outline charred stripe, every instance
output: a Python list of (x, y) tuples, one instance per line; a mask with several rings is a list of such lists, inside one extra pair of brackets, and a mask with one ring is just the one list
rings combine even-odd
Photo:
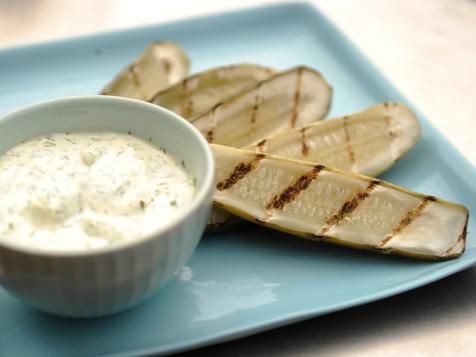
[(190, 78), (185, 78), (182, 82), (180, 88), (181, 88), (180, 97), (180, 101), (181, 111), (183, 115), (183, 116), (187, 117), (191, 115), (193, 108), (193, 103), (191, 99), (187, 98), (187, 95), (189, 91), (189, 84)]
[(214, 139), (214, 129), (216, 124), (215, 119), (216, 112), (219, 107), (221, 106), (222, 102), (218, 103), (212, 108), (212, 109), (209, 114), (209, 129), (206, 134), (206, 138), (209, 143), (212, 143)]
[(351, 215), (360, 203), (361, 202), (369, 197), (370, 193), (380, 184), (380, 181), (374, 180), (369, 183), (365, 191), (360, 191), (353, 197), (348, 201), (344, 203), (338, 213), (334, 214), (331, 218), (327, 220), (326, 225), (319, 231), (318, 235), (323, 235), (327, 233), (331, 228), (338, 225), (343, 221), (345, 217)]
[(261, 154), (257, 154), (254, 159), (248, 162), (242, 162), (236, 165), (229, 177), (216, 185), (216, 188), (220, 191), (226, 190), (232, 187), (255, 168), (260, 160), (265, 156)]
[(302, 148), (301, 151), (303, 156), (305, 157), (308, 155), (309, 149), (306, 142), (306, 128), (304, 127), (300, 130), (301, 136), (301, 144)]
[(430, 196), (427, 196), (413, 209), (407, 212), (405, 216), (401, 219), (397, 226), (393, 229), (391, 233), (386, 236), (381, 242), (377, 244), (377, 248), (383, 248), (392, 238), (400, 233), (416, 219), (422, 212), (429, 203), (430, 201), (434, 201), (434, 197)]
[(346, 144), (347, 151), (349, 156), (349, 162), (350, 160), (351, 164), (354, 164), (356, 160), (355, 158), (355, 154), (352, 148), (349, 130), (348, 129), (348, 121), (349, 117), (347, 116), (345, 116), (343, 122), (343, 128), (345, 136)]
[(303, 67), (299, 67), (297, 71), (296, 85), (294, 95), (293, 102), (293, 106), (291, 120), (291, 128), (295, 127), (298, 118), (299, 110), (298, 112), (301, 93), (302, 75), (303, 71)]
[(320, 165), (316, 165), (311, 172), (301, 176), (290, 186), (283, 190), (281, 194), (274, 196), (272, 200), (267, 204), (266, 208), (269, 209), (273, 208), (277, 209), (281, 209), (285, 207), (289, 203), (293, 201), (298, 195), (302, 191), (306, 189), (309, 185), (318, 175), (321, 170), (326, 167)]
[(391, 140), (395, 138), (396, 134), (395, 132), (391, 130), (391, 116), (385, 114), (384, 119), (387, 126), (388, 132), (389, 137)]
[(162, 61), (166, 74), (170, 74), (172, 68), (172, 64), (171, 61), (168, 60), (164, 58), (162, 58)]
[(267, 139), (263, 139), (263, 140), (256, 144), (256, 148), (257, 147), (259, 152), (265, 152), (265, 146), (267, 142)]
[(445, 251), (444, 255), (447, 255), (451, 253), (455, 246), (457, 246), (460, 242), (465, 240), (466, 238), (469, 215), (467, 215), (465, 224), (463, 229), (457, 240)]
[(262, 83), (259, 83), (258, 87), (256, 89), (256, 93), (254, 99), (254, 103), (251, 112), (251, 116), (250, 121), (252, 124), (256, 123), (256, 118), (258, 111), (260, 105), (262, 100)]

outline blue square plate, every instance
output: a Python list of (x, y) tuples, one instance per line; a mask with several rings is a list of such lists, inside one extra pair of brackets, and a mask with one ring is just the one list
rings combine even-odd
[[(205, 236), (189, 263), (168, 286), (149, 301), (131, 311), (107, 318), (91, 320), (74, 320), (51, 317), (35, 311), (16, 301), (0, 289), (0, 356), (66, 356), (111, 355), (118, 356), (174, 352), (234, 338), (393, 295), (439, 279), (468, 267), (476, 262), (475, 234), (469, 234), (466, 252), (462, 258), (448, 262), (430, 263), (351, 250), (303, 240), (260, 228), (250, 227), (230, 233)], [(295, 3), (254, 9), (233, 13), (59, 42), (5, 50), (0, 52), (0, 113), (35, 101), (62, 96), (96, 93), (116, 73), (143, 50), (150, 41), (169, 40), (179, 43), (191, 57), (194, 71), (236, 62), (255, 62), (282, 69), (303, 63), (320, 70), (334, 87), (335, 96), (330, 116), (348, 114), (384, 101), (401, 101), (411, 106), (377, 70), (317, 11), (308, 5)], [(414, 150), (382, 178), (407, 188), (465, 204), (473, 213), (476, 209), (475, 190), (472, 183), (476, 182), (476, 171), (421, 114), (423, 138)], [(476, 222), (471, 217), (469, 232)]]

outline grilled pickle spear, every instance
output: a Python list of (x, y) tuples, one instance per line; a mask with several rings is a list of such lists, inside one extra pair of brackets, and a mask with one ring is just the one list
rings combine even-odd
[[(415, 145), (421, 134), (420, 126), (416, 117), (410, 109), (402, 104), (394, 103), (384, 103), (355, 114), (341, 118), (308, 124), (300, 128), (290, 129), (277, 134), (258, 143), (247, 147), (246, 150), (261, 152), (289, 158), (310, 161), (324, 165), (328, 165), (342, 170), (354, 172), (370, 176), (376, 176), (388, 169), (400, 158)], [(208, 231), (217, 231), (231, 229), (239, 223), (239, 219), (214, 207), (207, 227)]]
[(194, 75), (186, 78), (175, 84), (159, 92), (151, 99), (151, 103), (159, 105), (173, 111), (178, 114), (187, 119), (191, 118), (205, 111), (209, 110), (229, 96), (239, 93), (249, 87), (255, 85), (261, 81), (268, 78), (275, 73), (273, 69), (251, 64), (239, 64), (230, 66), (214, 68)]
[(303, 161), (289, 159), (212, 144), (216, 165), (216, 179), (215, 204), (241, 217), (257, 224), (307, 238), (320, 240), (356, 248), (426, 259), (448, 259), (460, 256), (464, 252), (468, 211), (464, 206), (409, 191), (373, 178)]
[[(321, 119), (329, 110), (332, 94), (332, 89), (319, 73), (306, 67), (299, 67), (280, 73), (260, 82), (252, 87), (215, 105), (211, 110), (191, 119), (192, 124), (197, 127), (210, 142), (239, 147), (256, 143), (273, 134), (286, 129), (300, 126)], [(233, 228), (241, 221), (233, 216), (214, 207), (210, 216), (207, 226), (207, 231), (216, 231)]]
[(157, 92), (181, 80), (187, 76), (189, 65), (189, 60), (185, 53), (175, 44), (167, 42), (155, 42), (150, 45), (138, 58), (124, 69), (102, 90), (100, 94), (126, 97), (143, 100), (148, 100)]
[(411, 110), (402, 104), (394, 103), (384, 103), (350, 116), (310, 124), (299, 128), (286, 130), (245, 149), (249, 150), (268, 153), (279, 156), (309, 161), (338, 168), (345, 171), (350, 171), (370, 176), (377, 176), (389, 168), (400, 158), (415, 145), (421, 135), (421, 131), (417, 118)]
[(322, 118), (328, 111), (330, 104), (332, 93), (331, 87), (318, 72), (306, 67), (299, 67), (280, 73), (260, 82), (253, 87), (223, 101), (217, 104), (210, 110), (195, 117), (190, 120), (202, 133), (210, 143), (215, 143), (237, 147), (242, 147), (256, 143), (263, 139), (280, 131), (291, 128), (299, 127)]

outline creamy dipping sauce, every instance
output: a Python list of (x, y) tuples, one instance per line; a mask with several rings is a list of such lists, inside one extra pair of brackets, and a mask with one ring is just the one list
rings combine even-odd
[(181, 164), (163, 150), (135, 136), (116, 133), (65, 133), (40, 137), (14, 147), (0, 157), (0, 239), (23, 246), (58, 251), (87, 250), (106, 246), (119, 242), (134, 240), (161, 228), (175, 218), (192, 201), (195, 192), (194, 181)]

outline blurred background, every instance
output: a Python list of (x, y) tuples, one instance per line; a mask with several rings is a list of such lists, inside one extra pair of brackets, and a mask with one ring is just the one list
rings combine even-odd
[[(476, 141), (472, 133), (476, 131), (476, 51), (476, 0), (361, 0), (357, 2), (349, 0), (314, 0), (310, 1), (327, 15), (434, 124), (476, 165)], [(201, 355), (310, 356), (316, 355), (363, 356), (427, 356), (468, 356), (476, 349), (475, 322), (476, 275), (474, 267), (445, 280), (393, 298), (322, 317), (219, 346), (212, 346), (197, 353)], [(273, 1), (239, 0), (230, 1), (208, 0), (192, 1), (98, 0), (0, 0), (0, 49), (38, 42), (150, 24), (168, 22), (191, 17), (277, 2)], [(432, 301), (428, 296), (440, 296)]]
[[(349, 0), (313, 0), (312, 2), (331, 18), (386, 75), (472, 162), (476, 165), (476, 144), (472, 134), (476, 129), (473, 119), (476, 115), (475, 95), (476, 91), (476, 0), (426, 0), (422, 1), (404, 0), (361, 0), (357, 2)], [(265, 0), (235, 0), (231, 1), (209, 0), (192, 1), (136, 0), (0, 0), (0, 48), (23, 45), (30, 43), (150, 24), (167, 22), (207, 14), (278, 2)]]

